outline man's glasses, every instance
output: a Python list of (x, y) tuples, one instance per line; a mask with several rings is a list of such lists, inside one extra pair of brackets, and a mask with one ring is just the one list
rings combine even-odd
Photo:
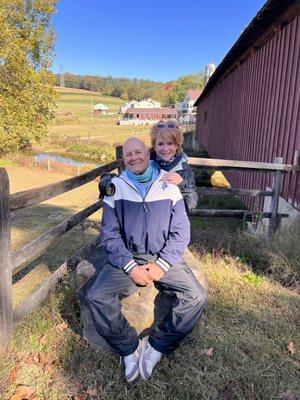
[(166, 128), (172, 129), (177, 128), (178, 128), (178, 125), (175, 123), (169, 122), (171, 123), (158, 123), (154, 126), (159, 129), (167, 127)]

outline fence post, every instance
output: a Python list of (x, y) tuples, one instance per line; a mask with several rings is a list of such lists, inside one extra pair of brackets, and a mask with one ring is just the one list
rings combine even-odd
[[(274, 235), (275, 234), (279, 224), (278, 213), (278, 208), (280, 192), (281, 182), (282, 172), (280, 171), (276, 171), (274, 175), (272, 188), (273, 194), (271, 200), (271, 210), (270, 208), (271, 216), (269, 226), (269, 235), (270, 237)], [(276, 157), (275, 156), (274, 163), (283, 163), (283, 158), (281, 157)]]
[[(123, 155), (123, 147), (121, 146), (116, 146), (116, 160), (122, 159)], [(120, 174), (123, 170), (124, 169), (123, 165), (120, 167), (118, 167), (118, 174)]]
[(0, 168), (0, 348), (5, 349), (7, 346), (13, 330), (13, 320), (12, 297), (12, 279), (11, 256), (11, 232), (10, 221), (9, 198), (10, 193), (9, 190), (9, 179), (6, 171), (4, 168)]

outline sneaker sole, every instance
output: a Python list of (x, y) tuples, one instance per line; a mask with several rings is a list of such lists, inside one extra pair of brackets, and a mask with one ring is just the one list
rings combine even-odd
[(139, 365), (137, 369), (137, 370), (133, 376), (129, 379), (128, 380), (125, 376), (126, 381), (129, 383), (133, 382), (139, 375)]
[(149, 337), (147, 336), (143, 338), (141, 342), (141, 351), (139, 359), (139, 372), (142, 379), (146, 381), (150, 378), (150, 375), (148, 376), (145, 375), (143, 369), (143, 364), (142, 366), (143, 361), (144, 351)]
[[(128, 383), (130, 383), (137, 379), (139, 375), (139, 360), (137, 364), (137, 369), (133, 376), (129, 379), (126, 378), (126, 375), (125, 378)], [(139, 343), (138, 350), (140, 354), (141, 348), (141, 340)], [(139, 359), (140, 361), (140, 356)]]

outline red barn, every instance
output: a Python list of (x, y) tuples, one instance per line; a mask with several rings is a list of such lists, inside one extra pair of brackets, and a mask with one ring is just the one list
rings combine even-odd
[(133, 119), (142, 120), (155, 120), (153, 121), (164, 119), (176, 119), (178, 116), (177, 111), (173, 108), (163, 107), (159, 107), (161, 108), (131, 108), (127, 109), (125, 115), (124, 113), (124, 118), (129, 120)]
[[(214, 72), (197, 101), (197, 136), (212, 158), (266, 162), (273, 162), (276, 156), (282, 157), (285, 164), (294, 164), (300, 149), (300, 0), (269, 0), (244, 31)], [(258, 173), (236, 173), (230, 175), (231, 184), (236, 187), (264, 189), (272, 184), (270, 175)], [(300, 211), (300, 184), (299, 172), (285, 174), (282, 184), (282, 195), (285, 201)]]

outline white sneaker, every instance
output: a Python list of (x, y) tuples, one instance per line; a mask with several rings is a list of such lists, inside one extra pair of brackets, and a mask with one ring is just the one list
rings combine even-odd
[(123, 357), (123, 359), (125, 367), (125, 377), (127, 382), (132, 382), (138, 377), (139, 373), (139, 360), (141, 344), (141, 341), (139, 341), (139, 345), (137, 349), (131, 354), (127, 356)]
[(148, 380), (150, 377), (155, 366), (161, 358), (163, 354), (153, 348), (148, 341), (148, 336), (142, 339), (141, 353), (139, 361), (139, 371), (141, 376), (143, 380)]

